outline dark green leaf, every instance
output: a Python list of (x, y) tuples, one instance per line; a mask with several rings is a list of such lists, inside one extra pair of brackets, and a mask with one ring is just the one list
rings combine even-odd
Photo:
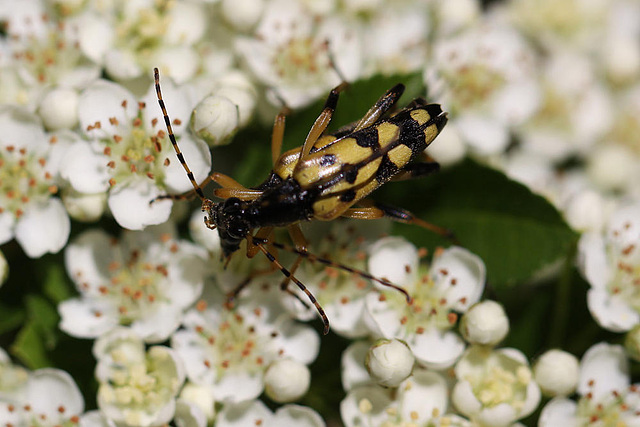
[(46, 299), (37, 295), (27, 295), (26, 299), (27, 315), (29, 319), (28, 322), (33, 324), (37, 329), (40, 335), (44, 345), (47, 349), (51, 349), (55, 346), (57, 339), (57, 329), (59, 317), (55, 307)]
[(25, 313), (23, 308), (19, 307), (15, 307), (3, 304), (0, 304), (0, 334), (11, 331), (19, 327), (24, 321), (25, 317)]
[(59, 263), (48, 263), (46, 269), (46, 275), (43, 287), (44, 294), (52, 300), (53, 302), (58, 303), (70, 298), (73, 294), (72, 288), (64, 270), (64, 266)]
[(31, 369), (36, 369), (51, 366), (51, 362), (47, 356), (45, 348), (44, 341), (40, 332), (40, 327), (33, 321), (28, 321), (19, 332), (17, 337), (11, 347), (11, 352), (27, 367)]
[[(534, 194), (524, 186), (508, 179), (501, 173), (467, 160), (460, 165), (427, 178), (408, 182), (388, 184), (373, 195), (375, 199), (409, 209), (425, 220), (452, 230), (462, 246), (481, 256), (487, 266), (488, 282), (497, 288), (508, 286), (530, 279), (536, 274), (558, 262), (566, 256), (577, 235), (569, 228), (555, 208), (543, 198)], [(437, 245), (448, 245), (452, 243), (441, 237), (414, 226), (401, 226), (397, 229), (416, 243), (431, 248)]]

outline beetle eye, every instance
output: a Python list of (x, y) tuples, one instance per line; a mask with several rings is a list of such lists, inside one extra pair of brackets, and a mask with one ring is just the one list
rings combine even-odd
[(242, 203), (240, 199), (233, 197), (226, 199), (223, 203), (223, 211), (228, 214), (235, 214), (240, 212), (241, 210), (241, 203)]
[(243, 239), (248, 232), (247, 228), (243, 222), (239, 221), (231, 222), (227, 228), (227, 232), (230, 237), (236, 239)]

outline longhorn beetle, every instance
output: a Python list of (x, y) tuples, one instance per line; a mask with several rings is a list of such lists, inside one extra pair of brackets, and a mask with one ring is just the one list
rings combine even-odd
[[(213, 191), (223, 201), (215, 202), (205, 196), (179, 149), (162, 96), (158, 69), (154, 68), (155, 88), (170, 140), (181, 164), (185, 170), (196, 194), (201, 200), (205, 226), (218, 231), (224, 256), (228, 258), (238, 250), (241, 242), (247, 240), (247, 257), (253, 257), (260, 250), (285, 276), (284, 287), (290, 279), (305, 293), (323, 320), (325, 335), (329, 329), (329, 321), (324, 311), (311, 292), (293, 274), (304, 257), (351, 272), (402, 292), (410, 303), (412, 298), (404, 290), (388, 281), (308, 253), (306, 249), (307, 244), (300, 228), (299, 222), (314, 220), (329, 221), (339, 217), (370, 219), (387, 217), (399, 222), (416, 224), (444, 235), (449, 234), (446, 230), (423, 221), (407, 211), (373, 202), (365, 198), (374, 190), (390, 180), (402, 180), (426, 175), (438, 169), (438, 164), (428, 159), (419, 161), (425, 148), (435, 139), (447, 122), (447, 115), (438, 104), (429, 104), (422, 98), (415, 99), (405, 108), (392, 115), (388, 114), (404, 91), (404, 85), (398, 84), (386, 92), (359, 121), (330, 134), (325, 133), (337, 104), (340, 92), (347, 86), (343, 83), (331, 91), (320, 114), (311, 128), (302, 146), (280, 154), (282, 145), (285, 125), (285, 108), (276, 116), (271, 141), (273, 168), (267, 179), (255, 188), (246, 188), (228, 176), (214, 172), (201, 185), (212, 181), (221, 186)], [(286, 269), (266, 246), (289, 250), (299, 255), (290, 270)], [(286, 227), (294, 243), (295, 249), (272, 241), (271, 237), (274, 227)]]

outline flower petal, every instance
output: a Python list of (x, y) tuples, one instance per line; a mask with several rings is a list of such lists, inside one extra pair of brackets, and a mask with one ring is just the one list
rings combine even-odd
[(70, 231), (70, 219), (61, 201), (57, 198), (51, 197), (46, 204), (40, 204), (32, 206), (18, 220), (15, 231), (16, 239), (29, 257), (34, 258), (40, 257), (46, 253), (57, 253), (67, 243)]
[(108, 200), (108, 205), (115, 219), (119, 225), (125, 228), (133, 230), (141, 230), (150, 225), (160, 224), (167, 221), (171, 212), (172, 204), (171, 200), (159, 200), (150, 205), (150, 201), (161, 195), (161, 191), (149, 180), (143, 179), (139, 179), (120, 186), (116, 185), (111, 191)]

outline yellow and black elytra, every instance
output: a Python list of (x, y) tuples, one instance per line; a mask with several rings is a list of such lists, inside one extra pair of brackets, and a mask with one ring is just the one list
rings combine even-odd
[[(438, 164), (425, 157), (422, 151), (435, 139), (447, 122), (447, 116), (438, 104), (427, 104), (423, 98), (415, 99), (405, 108), (394, 114), (388, 114), (404, 91), (404, 85), (398, 84), (385, 93), (369, 110), (362, 119), (331, 134), (325, 133), (337, 104), (340, 92), (346, 87), (345, 82), (332, 90), (321, 113), (310, 130), (303, 145), (281, 154), (285, 123), (284, 109), (275, 119), (271, 141), (273, 168), (267, 179), (255, 188), (246, 188), (228, 176), (218, 173), (211, 174), (201, 185), (196, 182), (177, 144), (161, 93), (158, 68), (154, 72), (156, 91), (169, 136), (178, 158), (194, 188), (193, 192), (202, 200), (202, 211), (206, 213), (204, 221), (208, 228), (218, 230), (224, 255), (227, 259), (238, 250), (242, 241), (247, 240), (247, 256), (252, 257), (260, 250), (286, 276), (285, 285), (290, 279), (305, 293), (319, 313), (328, 332), (329, 322), (323, 309), (308, 289), (293, 275), (303, 258), (333, 266), (375, 281), (403, 292), (410, 303), (410, 296), (401, 288), (388, 281), (308, 253), (306, 241), (299, 226), (299, 222), (315, 220), (328, 221), (340, 217), (364, 219), (390, 218), (396, 221), (415, 224), (446, 235), (448, 231), (421, 220), (405, 210), (376, 203), (366, 198), (373, 190), (391, 180), (403, 180), (426, 175), (438, 170)], [(268, 247), (290, 250), (299, 255), (290, 269), (284, 268)], [(271, 241), (274, 227), (286, 227), (295, 245), (295, 249)], [(213, 191), (223, 201), (215, 202), (205, 197), (201, 187), (212, 180), (221, 186)]]

